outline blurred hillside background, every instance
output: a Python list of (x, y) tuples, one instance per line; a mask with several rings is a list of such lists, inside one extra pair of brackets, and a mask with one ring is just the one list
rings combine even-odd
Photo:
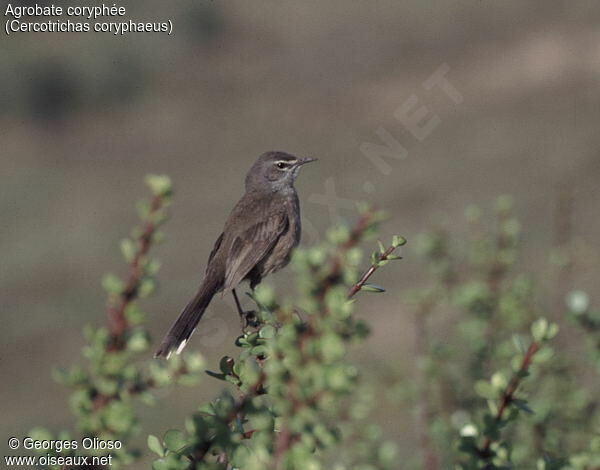
[[(104, 322), (105, 295), (99, 284), (105, 271), (125, 272), (117, 246), (136, 219), (134, 202), (146, 195), (141, 178), (147, 173), (167, 173), (177, 185), (171, 220), (165, 228), (167, 239), (156, 251), (162, 262), (160, 292), (144, 305), (157, 341), (197, 287), (209, 253), (229, 211), (242, 192), (245, 173), (258, 154), (273, 148), (320, 158), (318, 163), (305, 168), (297, 183), (306, 224), (304, 244), (317, 240), (334, 221), (354, 219), (353, 201), (367, 200), (391, 214), (382, 238), (397, 232), (411, 241), (422, 231), (442, 227), (459, 238), (464, 232), (463, 214), (467, 204), (490, 206), (499, 194), (511, 194), (523, 226), (523, 270), (536, 273), (554, 296), (545, 301), (550, 311), (561, 312), (561, 295), (574, 287), (588, 291), (598, 302), (600, 218), (600, 3), (592, 0), (532, 1), (342, 1), (151, 0), (118, 3), (127, 7), (127, 20), (174, 22), (173, 36), (155, 33), (103, 34), (16, 34), (0, 39), (0, 267), (2, 319), (0, 350), (2, 428), (0, 440), (25, 434), (34, 424), (68, 428), (73, 418), (64, 411), (68, 391), (51, 380), (50, 367), (78, 362), (84, 324)], [(412, 360), (414, 344), (413, 315), (403, 299), (405, 289), (421, 285), (425, 277), (420, 261), (407, 250), (405, 260), (382, 272), (375, 281), (391, 291), (362, 305), (361, 312), (375, 330), (358, 358), (373, 377)], [(189, 347), (201, 350), (210, 366), (229, 351), (239, 323), (229, 300), (216, 299)], [(581, 254), (569, 286), (555, 286), (547, 259), (557, 239), (557, 204), (566, 187), (573, 195), (571, 241)], [(199, 402), (213, 396), (220, 385), (205, 381), (200, 387), (175, 389), (159, 409), (143, 409), (147, 430), (177, 427)], [(424, 121), (437, 114), (440, 123), (420, 142), (394, 115), (413, 95), (428, 109)], [(381, 424), (405, 451), (414, 448), (410, 411), (399, 407), (376, 412)], [(404, 160), (388, 159), (389, 171), (383, 172), (360, 151), (367, 142), (381, 144), (382, 128), (407, 150)], [(424, 83), (434, 72), (447, 69), (446, 76), (463, 99), (458, 104), (436, 87), (427, 90)], [(270, 279), (283, 292), (293, 275), (287, 270)]]

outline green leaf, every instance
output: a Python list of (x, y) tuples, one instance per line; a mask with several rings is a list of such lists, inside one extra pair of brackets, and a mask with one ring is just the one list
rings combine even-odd
[(260, 375), (259, 368), (256, 362), (246, 362), (244, 367), (240, 368), (238, 374), (242, 383), (250, 385), (256, 383)]
[(133, 352), (143, 352), (149, 349), (150, 343), (150, 337), (148, 332), (142, 329), (135, 329), (131, 334), (127, 341), (127, 349)]
[(548, 330), (548, 321), (544, 318), (540, 318), (532, 324), (531, 328), (531, 332), (534, 339), (538, 344), (544, 341), (546, 334)]
[(325, 250), (321, 247), (317, 246), (317, 247), (310, 248), (307, 252), (307, 257), (308, 261), (311, 266), (319, 267), (325, 262), (326, 256)]
[(149, 275), (156, 275), (160, 268), (161, 264), (159, 260), (155, 259), (147, 259), (144, 264), (144, 271)]
[(484, 380), (480, 380), (475, 383), (474, 389), (476, 393), (483, 398), (492, 400), (498, 398), (498, 390), (489, 382)]
[(219, 373), (208, 370), (206, 370), (205, 373), (210, 376), (216, 379), (221, 380), (226, 380), (227, 375), (223, 373)]
[(550, 325), (549, 323), (548, 329), (546, 335), (546, 340), (549, 340), (553, 338), (558, 334), (559, 330), (559, 326), (555, 323), (551, 323)]
[(551, 359), (554, 355), (554, 351), (551, 347), (547, 346), (543, 346), (545, 347), (540, 348), (533, 358), (533, 362), (537, 364), (543, 363), (546, 362)]
[(383, 287), (373, 284), (364, 284), (361, 288), (361, 290), (368, 292), (381, 293), (386, 291)]
[(153, 278), (145, 277), (140, 282), (138, 290), (140, 298), (144, 298), (149, 296), (155, 291), (156, 287), (156, 282)]
[(270, 285), (266, 284), (262, 284), (257, 286), (254, 292), (254, 298), (257, 303), (264, 306), (268, 307), (272, 305), (275, 301), (275, 293), (274, 288)]
[(154, 175), (150, 174), (145, 176), (145, 182), (151, 190), (154, 195), (160, 196), (164, 196), (168, 195), (172, 193), (172, 183), (170, 177), (166, 175)]
[(380, 462), (388, 468), (392, 467), (395, 462), (397, 462), (399, 453), (397, 446), (394, 442), (386, 441), (381, 444), (378, 450), (378, 458)]
[(160, 457), (164, 457), (164, 449), (162, 444), (159, 439), (155, 436), (153, 435), (149, 435), (147, 439), (147, 444), (149, 449)]
[(395, 248), (405, 245), (407, 242), (407, 240), (403, 237), (396, 235), (394, 235), (392, 241), (392, 246)]
[(500, 428), (506, 423), (499, 422), (491, 415), (488, 414), (484, 416), (484, 429), (483, 433), (487, 436), (494, 440), (498, 439), (500, 435)]
[(512, 341), (515, 348), (518, 353), (522, 355), (525, 354), (527, 349), (525, 345), (521, 336), (516, 334), (512, 336)]
[(329, 289), (326, 294), (325, 300), (325, 304), (328, 311), (337, 318), (347, 318), (350, 314), (352, 310), (352, 304), (349, 304), (346, 286), (341, 285)]
[(359, 201), (357, 202), (356, 203), (356, 207), (359, 214), (362, 215), (369, 214), (367, 213), (371, 212), (372, 208), (367, 202), (363, 201)]
[(35, 441), (48, 441), (53, 439), (53, 437), (51, 433), (47, 429), (40, 427), (36, 427), (29, 431), (28, 436)]
[(133, 326), (139, 325), (144, 322), (145, 318), (146, 318), (145, 313), (141, 310), (137, 302), (133, 302), (128, 304), (125, 310), (125, 316), (129, 323)]
[(167, 449), (173, 452), (178, 452), (187, 445), (187, 441), (183, 432), (181, 431), (172, 429), (172, 430), (167, 431), (164, 437), (164, 444)]
[(110, 294), (116, 295), (120, 295), (124, 289), (124, 285), (120, 278), (110, 272), (103, 277), (102, 281), (102, 285), (105, 291)]
[(496, 390), (500, 391), (504, 390), (507, 386), (508, 382), (505, 376), (501, 372), (497, 372), (492, 375), (491, 382), (492, 385)]
[(580, 315), (586, 312), (589, 308), (590, 303), (588, 294), (585, 291), (577, 290), (569, 293), (566, 299), (566, 303), (570, 311), (577, 315)]
[(232, 374), (235, 363), (234, 359), (228, 356), (224, 356), (220, 361), (220, 362), (219, 366), (222, 373), (228, 375)]
[(520, 410), (533, 415), (534, 411), (530, 408), (527, 401), (522, 399), (512, 399), (512, 404), (518, 408)]
[(265, 356), (268, 354), (268, 350), (267, 346), (263, 345), (259, 345), (254, 347), (251, 349), (251, 354), (257, 357), (261, 356)]
[(339, 225), (327, 231), (327, 238), (331, 243), (340, 245), (347, 242), (350, 237), (350, 231), (348, 227), (343, 225)]
[(134, 259), (136, 252), (136, 247), (134, 242), (130, 238), (126, 238), (120, 241), (120, 248), (123, 255), (125, 261), (130, 262)]
[(460, 430), (460, 435), (464, 437), (475, 437), (478, 435), (478, 431), (475, 425), (469, 423), (469, 424), (464, 425)]
[(190, 352), (188, 351), (185, 355), (185, 363), (189, 371), (194, 372), (200, 371), (205, 365), (205, 361), (203, 357), (200, 353), (196, 352)]
[(262, 338), (269, 339), (274, 337), (276, 333), (276, 329), (271, 325), (266, 325), (261, 328), (259, 332), (259, 336)]
[(155, 470), (173, 470), (172, 466), (165, 460), (163, 459), (159, 459), (161, 460), (157, 460), (152, 463), (152, 469)]
[(497, 212), (504, 213), (510, 212), (512, 209), (514, 204), (513, 199), (510, 195), (505, 194), (498, 197), (495, 202), (495, 208)]
[(345, 348), (343, 340), (336, 334), (332, 332), (323, 335), (321, 339), (321, 349), (324, 360), (327, 362), (338, 360), (344, 356), (345, 352)]
[(347, 261), (350, 266), (357, 266), (360, 262), (362, 260), (363, 254), (362, 250), (356, 247), (352, 248), (351, 248), (347, 251), (346, 256)]
[[(146, 220), (149, 218), (151, 211), (151, 206), (149, 202), (145, 200), (141, 200), (136, 203), (136, 208), (138, 215), (141, 220)], [(133, 238), (139, 238), (143, 232), (143, 228), (137, 227), (132, 230), (132, 234)]]
[(123, 402), (114, 401), (105, 408), (105, 417), (107, 426), (117, 432), (124, 433), (130, 431), (136, 420), (135, 414), (132, 406)]

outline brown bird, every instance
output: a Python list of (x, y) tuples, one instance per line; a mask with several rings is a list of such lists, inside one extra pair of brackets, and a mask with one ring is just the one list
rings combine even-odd
[(299, 243), (301, 231), (299, 199), (293, 184), (302, 165), (315, 160), (311, 158), (299, 158), (287, 153), (274, 151), (262, 154), (247, 173), (245, 184), (246, 192), (233, 209), (226, 222), (223, 232), (218, 238), (209, 257), (205, 276), (196, 295), (187, 305), (166, 334), (155, 356), (168, 358), (174, 350), (178, 355), (185, 346), (213, 297), (217, 293), (231, 290), (240, 314), (243, 315), (235, 289), (242, 280), (248, 280), (252, 289), (267, 275), (288, 265), (293, 248)]

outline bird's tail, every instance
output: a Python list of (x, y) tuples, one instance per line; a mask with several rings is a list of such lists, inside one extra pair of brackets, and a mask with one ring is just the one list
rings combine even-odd
[(174, 350), (178, 354), (182, 351), (204, 313), (210, 302), (218, 289), (209, 281), (209, 277), (205, 279), (196, 295), (187, 305), (173, 324), (164, 338), (159, 348), (155, 354), (155, 357), (164, 357), (168, 359)]

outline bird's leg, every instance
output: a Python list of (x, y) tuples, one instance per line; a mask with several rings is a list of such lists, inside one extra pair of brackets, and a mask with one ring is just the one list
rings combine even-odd
[(232, 292), (240, 318), (240, 323), (242, 331), (244, 331), (246, 327), (250, 326), (253, 327), (257, 326), (256, 319), (256, 312), (252, 310), (250, 311), (244, 311), (242, 307), (236, 292), (235, 289), (232, 289)]
[(246, 314), (243, 310), (235, 289), (232, 289), (232, 293), (235, 301), (238, 312), (240, 316), (240, 321), (242, 330), (244, 330), (246, 321), (245, 322)]

